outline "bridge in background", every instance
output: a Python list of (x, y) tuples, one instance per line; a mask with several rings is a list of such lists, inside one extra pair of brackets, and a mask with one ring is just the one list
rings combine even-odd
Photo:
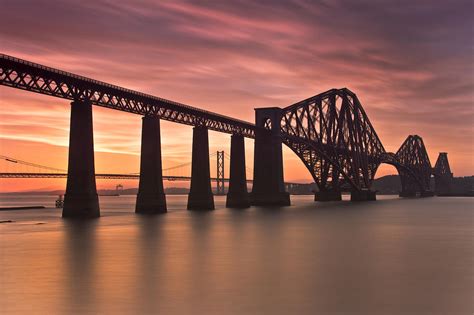
[[(21, 160), (8, 156), (0, 155), (0, 161), (4, 161), (11, 164), (21, 166), (5, 171), (0, 170), (0, 178), (6, 179), (21, 178), (68, 178), (67, 170), (59, 169), (26, 161)], [(215, 195), (224, 195), (226, 191), (225, 184), (229, 182), (229, 178), (225, 177), (224, 161), (230, 160), (230, 156), (223, 151), (218, 151), (209, 155), (216, 158), (216, 177), (210, 177), (211, 182), (215, 182)], [(164, 174), (162, 176), (163, 180), (172, 181), (191, 181), (191, 176), (182, 174), (188, 173), (186, 168), (193, 163), (182, 163), (162, 170)], [(95, 173), (95, 179), (116, 180), (120, 179), (125, 180), (139, 180), (141, 173)], [(299, 186), (305, 186), (308, 184), (285, 182), (286, 191)], [(253, 179), (247, 179), (247, 184), (253, 184)], [(19, 169), (26, 166), (29, 170), (27, 171)], [(247, 172), (252, 172), (251, 168), (246, 168)]]
[[(319, 189), (314, 200), (325, 201), (341, 200), (341, 190), (350, 190), (352, 201), (375, 200), (375, 193), (371, 187), (377, 168), (383, 163), (391, 164), (398, 170), (402, 183), (401, 196), (430, 196), (429, 178), (434, 174), (437, 192), (449, 192), (452, 176), (446, 154), (441, 152), (434, 169), (431, 165), (422, 138), (416, 135), (409, 136), (396, 153), (386, 152), (356, 95), (346, 88), (330, 90), (284, 108), (256, 108), (255, 124), (113, 85), (6, 55), (0, 54), (0, 85), (71, 100), (70, 141), (66, 191), (63, 217), (96, 217), (100, 215), (95, 179), (92, 115), (92, 104), (143, 116), (142, 123), (141, 161), (136, 209), (136, 213), (155, 213), (166, 212), (166, 201), (163, 189), (163, 180), (161, 158), (160, 119), (193, 126), (191, 186), (188, 201), (188, 210), (206, 210), (215, 209), (210, 180), (208, 129), (231, 134), (230, 174), (227, 207), (246, 207), (252, 205), (290, 205), (283, 178), (282, 144), (287, 145), (302, 161), (312, 176)], [(248, 195), (245, 162), (244, 136), (255, 140), (252, 194)]]

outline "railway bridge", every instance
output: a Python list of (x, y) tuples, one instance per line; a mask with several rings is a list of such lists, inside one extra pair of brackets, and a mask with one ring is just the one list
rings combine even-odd
[[(95, 177), (92, 114), (93, 105), (131, 113), (142, 116), (141, 158), (136, 212), (150, 214), (166, 212), (166, 201), (163, 186), (160, 133), (160, 119), (193, 126), (192, 163), (191, 182), (187, 208), (191, 210), (214, 210), (214, 203), (210, 176), (208, 130), (231, 134), (230, 174), (227, 201), (227, 207), (239, 207), (279, 205), (290, 205), (290, 198), (284, 185), (282, 144), (287, 146), (302, 160), (320, 190), (315, 193), (315, 200), (322, 201), (341, 200), (341, 191), (350, 189), (352, 201), (375, 200), (375, 192), (370, 189), (377, 169), (383, 163), (394, 165), (400, 174), (402, 185), (401, 196), (428, 196), (433, 195), (429, 185), (430, 178), (434, 174), (438, 193), (449, 191), (452, 176), (446, 153), (441, 153), (436, 164), (432, 169), (422, 138), (417, 135), (410, 135), (396, 153), (386, 152), (369, 119), (356, 95), (347, 88), (330, 90), (284, 108), (275, 107), (255, 109), (255, 124), (74, 74), (0, 53), (0, 85), (69, 100), (71, 101), (70, 132), (67, 180), (63, 217), (91, 218), (100, 216)], [(251, 194), (247, 190), (244, 137), (255, 139), (253, 184)]]

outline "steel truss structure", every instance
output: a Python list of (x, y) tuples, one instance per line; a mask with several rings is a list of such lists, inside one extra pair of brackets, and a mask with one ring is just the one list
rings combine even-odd
[[(274, 130), (280, 128), (277, 135), (303, 162), (321, 191), (349, 189), (358, 191), (370, 189), (376, 172), (381, 162), (395, 165), (401, 177), (402, 190), (413, 192), (430, 191), (430, 178), (433, 173), (440, 178), (452, 177), (446, 155), (440, 157), (433, 171), (422, 139), (418, 136), (409, 136), (396, 153), (386, 152), (359, 100), (355, 94), (347, 88), (330, 90), (284, 108), (274, 108), (278, 116), (277, 120), (268, 119), (264, 123), (263, 128)], [(258, 127), (251, 123), (168, 100), (41, 65), (6, 55), (0, 53), (0, 85), (11, 87), (74, 101), (90, 102), (95, 105), (145, 116), (155, 116), (161, 119), (192, 126), (204, 126), (211, 130), (253, 138)], [(220, 176), (218, 167), (218, 186), (223, 185), (224, 175)], [(98, 176), (116, 176), (112, 174), (98, 174)], [(0, 177), (10, 176), (4, 172)], [(181, 178), (169, 176), (177, 180)]]
[(297, 103), (283, 109), (283, 114), (281, 120), (281, 133), (283, 142), (295, 152), (302, 160), (312, 175), (314, 180), (321, 191), (332, 190), (339, 190), (344, 187), (351, 187), (358, 190), (369, 189), (379, 163), (379, 158), (385, 151), (383, 146), (360, 103), (356, 95), (347, 89), (333, 89)]
[(225, 193), (224, 178), (225, 180), (224, 167), (224, 162), (225, 160), (224, 151), (217, 151), (217, 156), (216, 154), (217, 160), (217, 167), (216, 171), (217, 177), (216, 183), (217, 183), (216, 187), (216, 191), (217, 195), (224, 195)]
[(310, 172), (320, 191), (361, 190), (369, 190), (377, 170), (381, 163), (393, 164), (399, 173), (402, 185), (402, 191), (423, 193), (430, 190), (431, 165), (422, 138), (416, 135), (409, 136), (395, 154), (386, 152), (369, 119), (356, 95), (347, 88), (330, 90), (284, 108), (280, 123), (282, 141), (297, 154)]
[(452, 177), (453, 175), (451, 171), (446, 152), (441, 152), (439, 155), (434, 167), (433, 172), (435, 176), (445, 176)]
[(441, 152), (439, 155), (437, 160), (433, 169), (433, 173), (435, 178), (435, 190), (437, 194), (447, 194), (451, 193), (452, 187), (453, 174), (451, 171), (446, 152)]
[(0, 53), (0, 85), (7, 86), (20, 89), (70, 100), (78, 100), (89, 101), (95, 105), (145, 116), (157, 116), (161, 119), (193, 126), (204, 126), (211, 130), (232, 134), (240, 134), (246, 137), (253, 138), (255, 125), (248, 122), (236, 119), (190, 106), (106, 83), (20, 59)]
[(402, 187), (402, 192), (406, 191), (409, 192), (419, 192), (421, 193), (430, 191), (430, 183), (432, 172), (431, 164), (425, 146), (421, 137), (417, 135), (410, 135), (403, 143), (395, 155), (396, 157), (396, 163), (394, 164), (398, 171), (400, 176)]

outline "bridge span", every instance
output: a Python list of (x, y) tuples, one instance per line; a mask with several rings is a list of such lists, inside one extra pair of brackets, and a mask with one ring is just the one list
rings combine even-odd
[[(0, 53), (0, 85), (56, 97), (71, 100), (70, 140), (66, 192), (62, 217), (98, 217), (100, 213), (95, 178), (94, 153), (92, 118), (92, 105), (128, 112), (142, 116), (141, 158), (136, 213), (166, 213), (166, 200), (164, 195), (161, 156), (160, 119), (193, 126), (191, 186), (188, 201), (188, 210), (214, 210), (209, 160), (208, 130), (231, 134), (231, 154), (229, 187), (226, 206), (244, 208), (253, 205), (290, 205), (290, 196), (284, 189), (282, 144), (287, 145), (302, 161), (312, 176), (319, 189), (314, 196), (317, 201), (341, 201), (341, 190), (351, 190), (351, 201), (375, 200), (375, 194), (371, 187), (377, 169), (382, 162), (394, 165), (400, 174), (402, 185), (401, 196), (433, 196), (428, 181), (434, 174), (437, 192), (449, 192), (452, 177), (446, 153), (441, 153), (433, 169), (422, 139), (419, 135), (410, 135), (396, 153), (386, 152), (369, 119), (356, 95), (347, 88), (330, 90), (283, 108), (276, 107), (255, 109), (255, 124), (88, 78)], [(244, 137), (255, 138), (252, 194), (247, 193)]]

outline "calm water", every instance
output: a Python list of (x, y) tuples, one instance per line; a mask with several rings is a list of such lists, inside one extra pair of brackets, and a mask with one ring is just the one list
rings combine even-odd
[[(169, 213), (153, 217), (136, 216), (133, 212), (135, 199), (131, 196), (116, 197), (101, 197), (102, 217), (92, 222), (79, 223), (62, 220), (57, 209), (0, 212), (0, 220), (12, 220), (16, 222), (0, 224), (0, 313), (57, 314), (338, 314), (472, 314), (474, 310), (474, 233), (473, 198), (453, 198), (401, 199), (393, 197), (379, 197), (380, 201), (354, 204), (350, 202), (315, 204), (310, 196), (292, 196), (293, 206), (282, 208), (251, 208), (247, 210), (232, 210), (224, 208), (224, 198), (216, 196), (216, 211), (203, 213), (185, 211), (186, 197), (168, 195)], [(52, 206), (56, 196), (2, 198), (0, 205), (21, 205), (30, 204)]]

